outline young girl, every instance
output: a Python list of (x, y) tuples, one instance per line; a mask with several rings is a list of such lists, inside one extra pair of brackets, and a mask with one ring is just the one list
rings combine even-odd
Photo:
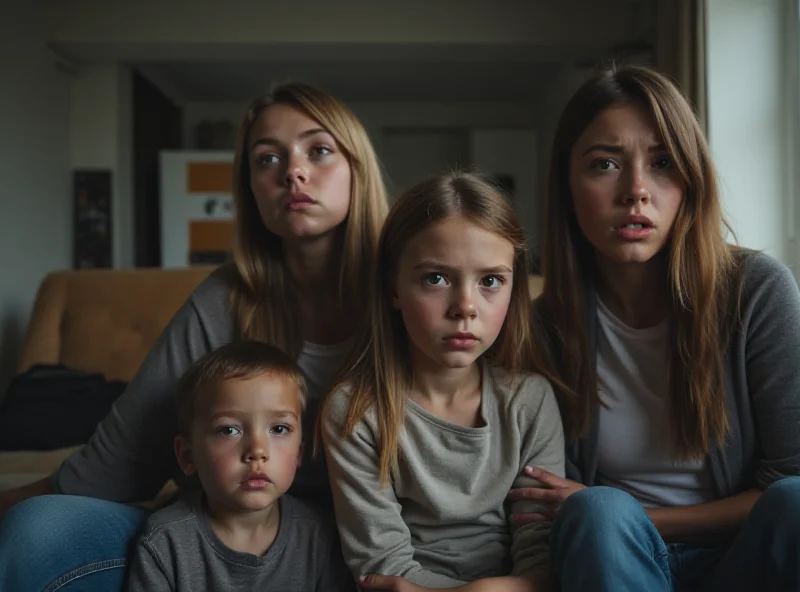
[(492, 186), (470, 174), (450, 174), (421, 183), (395, 202), (380, 238), (376, 270), (369, 301), (369, 326), (342, 378), (325, 403), (320, 419), (339, 529), (346, 561), (365, 589), (416, 590), (451, 588), (473, 581), (462, 590), (543, 590), (549, 578), (548, 524), (527, 525), (510, 531), (505, 500), (512, 485), (522, 485), (521, 472), (526, 463), (544, 466), (557, 475), (563, 472), (563, 433), (558, 409), (549, 383), (541, 377), (520, 372), (530, 363), (531, 341), (525, 238), (510, 205)]
[(547, 502), (548, 512), (524, 520), (550, 520), (557, 510), (551, 538), (554, 564), (563, 591), (686, 590), (800, 590), (800, 351), (800, 294), (789, 269), (766, 255), (733, 248), (725, 243), (720, 199), (709, 148), (689, 104), (670, 81), (649, 69), (631, 67), (604, 72), (584, 85), (566, 107), (555, 136), (544, 230), (544, 291), (536, 305), (538, 358), (549, 362), (541, 369), (559, 382), (569, 440), (570, 481), (536, 470), (529, 472), (551, 488), (513, 493)]
[[(181, 375), (201, 356), (237, 338), (265, 341), (289, 352), (304, 372), (309, 389), (307, 421), (314, 422), (319, 401), (351, 348), (351, 328), (363, 315), (365, 300), (361, 292), (387, 207), (378, 162), (363, 127), (350, 110), (333, 97), (305, 84), (288, 84), (252, 101), (240, 127), (234, 169), (234, 193), (237, 211), (234, 262), (222, 267), (198, 287), (158, 340), (132, 382), (87, 445), (66, 461), (54, 477), (0, 496), (0, 517), (12, 504), (33, 496), (41, 496), (16, 505), (0, 522), (0, 590), (38, 590), (77, 586), (82, 590), (121, 590), (129, 551), (147, 513), (123, 503), (150, 499), (178, 471), (171, 445), (176, 432), (172, 392)], [(325, 466), (305, 459), (291, 491), (298, 496), (323, 501), (329, 496)], [(47, 497), (45, 493), (70, 494)]]

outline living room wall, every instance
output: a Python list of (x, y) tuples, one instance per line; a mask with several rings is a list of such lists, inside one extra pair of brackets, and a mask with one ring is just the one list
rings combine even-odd
[(19, 350), (40, 280), (50, 271), (71, 266), (72, 221), (70, 204), (69, 149), (69, 77), (58, 69), (56, 57), (46, 48), (39, 2), (18, 3), (5, 6), (0, 21), (0, 77), (3, 89), (0, 95), (0, 180), (0, 206), (0, 326), (0, 398), (17, 364)]

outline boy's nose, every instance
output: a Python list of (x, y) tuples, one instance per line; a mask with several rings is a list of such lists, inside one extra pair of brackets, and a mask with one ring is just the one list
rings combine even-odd
[(267, 446), (260, 442), (254, 442), (252, 446), (249, 447), (245, 454), (244, 460), (246, 462), (267, 461), (269, 457)]

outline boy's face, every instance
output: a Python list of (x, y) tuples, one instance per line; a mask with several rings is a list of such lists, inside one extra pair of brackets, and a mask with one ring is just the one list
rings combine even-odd
[(247, 379), (228, 379), (199, 393), (196, 403), (190, 438), (178, 436), (175, 443), (177, 456), (182, 469), (187, 475), (198, 474), (212, 509), (240, 512), (264, 510), (290, 488), (301, 459), (301, 393), (296, 383), (289, 378), (266, 374)]

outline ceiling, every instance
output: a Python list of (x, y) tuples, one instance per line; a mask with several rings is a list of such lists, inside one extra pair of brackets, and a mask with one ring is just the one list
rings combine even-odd
[(137, 66), (143, 74), (180, 102), (191, 101), (195, 102), (242, 101), (267, 89), (272, 83), (297, 80), (313, 84), (351, 102), (478, 101), (528, 101), (536, 98), (555, 77), (562, 66), (558, 62), (499, 58), (492, 60), (466, 60), (417, 59), (380, 61), (363, 59), (331, 61), (264, 61), (178, 62), (146, 63)]

